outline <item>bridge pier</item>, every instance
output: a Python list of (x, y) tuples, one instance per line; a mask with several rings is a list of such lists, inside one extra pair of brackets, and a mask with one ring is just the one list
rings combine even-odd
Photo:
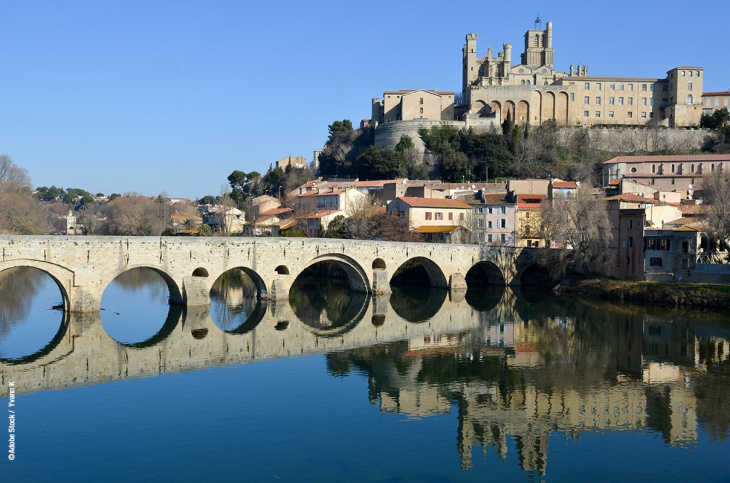
[(271, 281), (269, 289), (267, 293), (261, 295), (261, 298), (267, 300), (284, 300), (289, 298), (289, 294), (291, 287), (291, 283), (287, 280), (279, 278)]
[(449, 276), (449, 290), (465, 290), (468, 288), (465, 279), (464, 275), (460, 273), (454, 273)]
[(187, 276), (183, 277), (182, 292), (182, 298), (179, 302), (173, 299), (171, 291), (170, 302), (188, 306), (208, 306), (211, 304), (209, 290), (205, 279), (199, 277)]
[(391, 293), (389, 275), (387, 271), (383, 269), (374, 269), (372, 274), (371, 291), (374, 294), (387, 294)]
[(88, 313), (99, 312), (101, 305), (101, 294), (91, 286), (79, 286), (77, 287), (70, 287), (68, 290), (68, 310), (73, 313)]

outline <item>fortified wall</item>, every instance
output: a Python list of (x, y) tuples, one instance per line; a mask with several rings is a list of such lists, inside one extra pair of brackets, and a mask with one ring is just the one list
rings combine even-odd
[[(561, 145), (570, 145), (578, 134), (586, 132), (590, 138), (592, 148), (604, 151), (625, 153), (691, 151), (701, 149), (711, 132), (705, 129), (615, 127), (558, 127)], [(397, 121), (381, 124), (376, 127), (374, 135), (374, 144), (380, 148), (394, 148), (404, 134), (410, 136), (419, 152), (423, 152), (425, 148), (418, 134), (418, 129), (423, 128), (429, 129), (433, 126), (449, 125), (461, 129), (473, 128), (476, 133), (490, 132), (494, 129), (501, 133), (501, 125), (497, 117), (491, 118), (471, 118), (465, 121), (441, 121), (421, 120)]]

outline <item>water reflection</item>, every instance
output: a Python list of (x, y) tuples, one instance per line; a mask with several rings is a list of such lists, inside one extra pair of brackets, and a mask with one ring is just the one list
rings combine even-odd
[(340, 278), (324, 278), (309, 276), (299, 276), (290, 290), (289, 302), (297, 318), (307, 326), (320, 335), (325, 336), (339, 335), (350, 330), (361, 321), (368, 306), (369, 296), (363, 293), (350, 292), (348, 281)]
[(264, 316), (266, 309), (265, 304), (258, 299), (256, 287), (252, 279), (242, 269), (233, 269), (226, 272), (215, 281), (210, 292), (211, 303), (210, 314), (213, 321), (221, 330), (232, 333), (245, 333), (255, 328)]
[(101, 302), (101, 322), (107, 334), (113, 339), (121, 344), (132, 346), (150, 346), (165, 338), (172, 330), (179, 320), (181, 309), (168, 303), (168, 290), (167, 285), (161, 275), (149, 268), (133, 268), (117, 276), (104, 291)]
[(62, 309), (62, 295), (54, 280), (42, 271), (29, 267), (17, 267), (0, 272), (0, 361), (19, 363), (25, 362), (40, 354), (46, 353), (54, 347), (57, 340), (65, 331), (67, 322)]
[[(636, 432), (653, 434), (663, 446), (694, 449), (703, 434), (723, 442), (730, 434), (730, 327), (724, 316), (601, 303), (517, 293), (507, 290), (468, 291), (465, 298), (447, 297), (445, 291), (395, 291), (391, 297), (355, 297), (331, 284), (322, 286), (308, 280), (293, 291), (289, 303), (243, 302), (256, 297), (254, 292), (232, 278), (215, 289), (221, 308), (188, 308), (181, 316), (164, 305), (164, 314), (155, 313), (155, 303), (143, 302), (139, 321), (162, 324), (162, 329), (130, 348), (108, 340), (101, 326), (107, 313), (71, 316), (68, 332), (46, 356), (12, 365), (0, 361), (1, 379), (23, 381), (23, 391), (55, 389), (77, 384), (92, 384), (117, 378), (138, 377), (304, 354), (326, 353), (328, 375), (363, 379), (363, 387), (349, 385), (383, 412), (423, 420), (445, 413), (456, 414), (454, 454), (464, 469), (472, 468), (477, 452), (490, 452), (503, 459), (515, 455), (522, 470), (541, 475), (549, 474), (550, 437), (558, 433), (576, 442), (584, 432)], [(215, 314), (236, 306), (240, 317), (222, 315), (232, 322), (222, 327)]]

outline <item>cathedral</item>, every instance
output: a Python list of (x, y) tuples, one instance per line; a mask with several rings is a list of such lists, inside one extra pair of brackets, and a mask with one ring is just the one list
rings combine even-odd
[(491, 46), (484, 57), (477, 56), (477, 33), (467, 34), (463, 52), (462, 101), (466, 118), (494, 117), (503, 120), (509, 118), (515, 122), (537, 125), (553, 119), (559, 126), (628, 125), (638, 126), (653, 125), (672, 127), (698, 126), (702, 110), (701, 103), (704, 69), (700, 67), (682, 66), (671, 69), (664, 78), (589, 76), (587, 66), (570, 66), (569, 72), (558, 71), (554, 69), (553, 28), (552, 22), (547, 22), (544, 30), (538, 16), (534, 27), (524, 34), (524, 51), (515, 65), (512, 61), (512, 44), (503, 44), (503, 49), (494, 55)]

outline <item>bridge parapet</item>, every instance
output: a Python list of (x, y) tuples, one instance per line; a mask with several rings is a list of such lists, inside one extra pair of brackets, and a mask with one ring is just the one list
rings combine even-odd
[(370, 293), (389, 293), (390, 279), (406, 262), (416, 260), (426, 269), (431, 286), (461, 290), (466, 288), (467, 272), (481, 266), (482, 274), (492, 284), (508, 285), (519, 284), (519, 275), (529, 261), (524, 249), (478, 245), (461, 245), (305, 238), (185, 237), (0, 236), (1, 257), (0, 270), (21, 266), (35, 267), (50, 274), (59, 285), (67, 308), (74, 312), (98, 312), (103, 291), (116, 276), (132, 268), (147, 267), (157, 271), (167, 283), (171, 303), (194, 306), (210, 304), (210, 289), (219, 276), (232, 269), (239, 268), (252, 278), (261, 299), (286, 299), (292, 283), (307, 267), (322, 261), (331, 261), (343, 268), (349, 277), (351, 290)]

